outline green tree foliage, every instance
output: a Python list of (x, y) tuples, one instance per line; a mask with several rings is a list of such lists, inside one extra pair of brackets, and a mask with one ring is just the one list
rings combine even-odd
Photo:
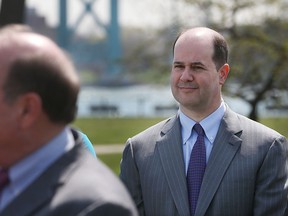
[(184, 0), (185, 2), (193, 5), (199, 9), (203, 15), (203, 19), (204, 25), (211, 27), (223, 33), (229, 41), (230, 47), (230, 59), (229, 61), (231, 68), (229, 84), (225, 89), (226, 93), (230, 95), (240, 97), (251, 105), (251, 109), (249, 116), (251, 119), (258, 120), (258, 114), (257, 109), (260, 102), (264, 101), (270, 101), (275, 108), (283, 108), (287, 107), (279, 97), (277, 93), (288, 90), (287, 62), (288, 56), (288, 20), (287, 11), (288, 3), (284, 0), (233, 0), (229, 1), (221, 0)]
[[(172, 45), (178, 31), (178, 27), (205, 26), (215, 29), (225, 35), (229, 42), (230, 48), (230, 56), (229, 63), (231, 67), (229, 78), (224, 87), (225, 93), (231, 96), (239, 97), (246, 101), (252, 107), (249, 116), (251, 119), (258, 120), (258, 109), (261, 102), (269, 103), (270, 108), (288, 108), (280, 94), (288, 90), (288, 75), (287, 77), (288, 63), (288, 2), (284, 0), (182, 0), (181, 2), (194, 8), (197, 13), (190, 14), (188, 19), (181, 22), (178, 21), (157, 31), (134, 31), (129, 33), (129, 38), (126, 42), (129, 48), (123, 60), (127, 73), (140, 82), (168, 83), (169, 79), (170, 67), (172, 55)], [(130, 38), (134, 33), (134, 40)], [(194, 23), (196, 19), (200, 23)]]
[[(268, 19), (262, 26), (254, 25), (250, 25), (240, 26), (233, 30), (230, 37), (232, 43), (231, 50), (231, 56), (230, 63), (232, 67), (230, 76), (232, 76), (234, 88), (230, 89), (229, 93), (242, 98), (251, 105), (251, 110), (249, 117), (256, 120), (258, 119), (257, 106), (262, 100), (275, 100), (274, 103), (279, 102), (276, 97), (275, 93), (279, 91), (287, 91), (288, 87), (288, 80), (287, 71), (288, 66), (287, 62), (288, 56), (288, 31), (288, 22), (278, 19)], [(280, 104), (273, 104), (276, 106), (282, 105)]]
[(170, 64), (172, 49), (171, 45), (172, 43), (172, 37), (169, 32), (169, 28), (164, 28), (162, 29), (153, 29), (155, 30), (147, 29), (123, 29), (123, 39), (124, 55), (122, 59), (123, 68), (125, 68), (124, 74), (135, 82), (138, 83), (146, 83), (169, 84), (169, 75), (171, 67)]

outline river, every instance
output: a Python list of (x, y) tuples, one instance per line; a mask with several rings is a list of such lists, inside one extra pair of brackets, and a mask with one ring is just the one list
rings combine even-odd
[[(79, 95), (78, 104), (78, 117), (104, 116), (115, 117), (169, 117), (177, 112), (178, 105), (173, 97), (169, 86), (138, 85), (132, 85), (134, 86), (116, 87), (82, 87)], [(225, 102), (235, 111), (244, 115), (248, 115), (250, 107), (245, 101), (239, 98), (233, 98), (225, 96), (224, 97)], [(264, 102), (259, 105), (259, 116), (264, 117), (287, 116), (288, 114), (287, 110), (282, 111), (276, 110), (267, 110)]]

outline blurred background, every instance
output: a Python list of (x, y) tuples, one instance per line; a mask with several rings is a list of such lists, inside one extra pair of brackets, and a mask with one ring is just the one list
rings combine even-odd
[(280, 117), (288, 115), (288, 78), (287, 73), (288, 37), (288, 27), (287, 0), (190, 0), (59, 0), (42, 1), (38, 0), (1, 0), (1, 25), (10, 22), (22, 22), (32, 26), (34, 30), (51, 38), (70, 54), (78, 70), (82, 83), (82, 89), (80, 94), (78, 117), (102, 116), (123, 117), (165, 117), (175, 113), (177, 105), (170, 92), (169, 77), (172, 54), (172, 45), (179, 31), (192, 26), (207, 26), (215, 29), (225, 35), (230, 45), (230, 58), (231, 72), (225, 86), (225, 93), (224, 97), (229, 105), (238, 112), (256, 120), (262, 117)]
[[(169, 79), (172, 60), (172, 45), (179, 32), (187, 28), (197, 26), (206, 26), (221, 32), (228, 40), (230, 47), (230, 57), (229, 62), (231, 69), (228, 79), (225, 84), (223, 97), (232, 109), (250, 118), (263, 123), (275, 129), (287, 137), (288, 131), (288, 0), (143, 0), (139, 1), (131, 0), (15, 0), (0, 0), (0, 26), (10, 23), (24, 23), (30, 25), (34, 30), (51, 38), (69, 54), (74, 62), (81, 79), (82, 86), (78, 103), (79, 111), (74, 126), (86, 133), (96, 149), (97, 155), (117, 173), (119, 173), (119, 164), (124, 142), (130, 137), (157, 122), (177, 112), (178, 106), (170, 91)], [(110, 152), (108, 144), (114, 146)]]

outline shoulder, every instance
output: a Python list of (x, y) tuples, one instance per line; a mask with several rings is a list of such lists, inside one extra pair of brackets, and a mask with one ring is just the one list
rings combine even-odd
[(263, 142), (269, 143), (273, 143), (274, 141), (287, 142), (286, 138), (278, 132), (271, 128), (265, 125), (250, 119), (233, 111), (229, 109), (228, 109), (225, 114), (223, 120), (224, 125), (228, 130), (238, 134), (241, 134), (241, 138), (249, 139), (253, 139), (255, 143), (258, 142), (265, 143)]
[(136, 140), (146, 139), (145, 140), (149, 137), (151, 137), (155, 138), (159, 136), (161, 132), (166, 133), (171, 130), (172, 130), (175, 125), (176, 123), (177, 125), (178, 118), (177, 116), (173, 116), (173, 117), (168, 118), (154, 125), (153, 125), (141, 132), (132, 137), (131, 139)]
[[(124, 212), (126, 211), (131, 213), (135, 211), (134, 205), (129, 195), (124, 186), (115, 174), (104, 164), (100, 160), (96, 159), (88, 152), (82, 146), (78, 147), (78, 152), (74, 162), (71, 162), (72, 165), (68, 168), (69, 170), (63, 179), (65, 179), (64, 183), (55, 195), (55, 198), (61, 200), (57, 208), (64, 208), (69, 212), (66, 208), (77, 208), (87, 211), (112, 212), (116, 210), (119, 211), (121, 208)], [(132, 214), (124, 214), (127, 215), (134, 215)]]
[(275, 130), (259, 122), (252, 120), (245, 116), (240, 115), (238, 114), (239, 123), (248, 131), (258, 134), (266, 135), (271, 136), (277, 137), (281, 136), (281, 134)]
[(125, 146), (123, 153), (123, 157), (125, 157), (132, 154), (137, 155), (135, 154), (141, 155), (141, 157), (147, 154), (154, 152), (157, 142), (166, 138), (169, 139), (169, 136), (165, 136), (168, 134), (180, 134), (180, 124), (179, 119), (176, 115), (172, 117), (164, 120), (150, 127), (143, 131), (128, 139)]

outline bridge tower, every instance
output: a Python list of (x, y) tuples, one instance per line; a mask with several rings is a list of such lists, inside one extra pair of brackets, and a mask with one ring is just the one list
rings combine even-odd
[(106, 11), (110, 13), (110, 22), (106, 25), (102, 23), (98, 16), (94, 13), (93, 9), (93, 5), (98, 0), (78, 0), (84, 5), (84, 9), (78, 18), (77, 18), (75, 23), (71, 26), (68, 25), (68, 19), (69, 17), (67, 9), (69, 0), (59, 0), (59, 15), (58, 38), (58, 44), (63, 48), (69, 51), (75, 51), (75, 47), (78, 47), (81, 51), (80, 45), (71, 43), (71, 38), (76, 32), (77, 28), (81, 25), (83, 20), (85, 16), (91, 16), (96, 25), (105, 32), (106, 36), (105, 41), (100, 46), (95, 43), (95, 47), (88, 46), (84, 49), (86, 54), (93, 62), (93, 57), (101, 55), (100, 57), (105, 61), (106, 68), (105, 71), (106, 77), (113, 77), (121, 72), (121, 67), (119, 63), (119, 60), (122, 54), (121, 44), (120, 39), (120, 30), (118, 20), (118, 0), (110, 0), (110, 11)]

